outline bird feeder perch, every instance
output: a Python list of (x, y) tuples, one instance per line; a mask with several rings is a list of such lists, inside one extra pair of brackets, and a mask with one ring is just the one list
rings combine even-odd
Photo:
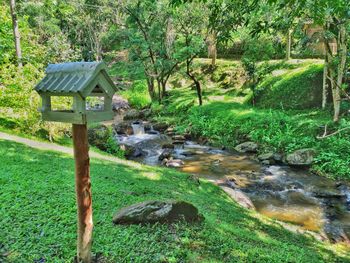
[[(37, 85), (35, 89), (42, 98), (42, 104), (41, 111), (43, 120), (48, 121), (71, 123), (73, 124), (73, 140), (75, 164), (76, 192), (78, 216), (77, 262), (90, 263), (91, 259), (92, 230), (93, 226), (92, 215), (92, 204), (90, 174), (89, 156), (88, 152), (87, 123), (111, 120), (114, 116), (112, 109), (112, 97), (116, 91), (116, 87), (106, 72), (106, 65), (102, 62), (70, 62), (72, 63), (50, 64), (45, 71), (46, 75)], [(64, 96), (72, 98), (73, 102), (71, 109), (53, 109), (52, 104), (52, 97), (56, 96)], [(99, 97), (104, 104), (97, 107), (92, 107), (88, 104), (87, 97)]]

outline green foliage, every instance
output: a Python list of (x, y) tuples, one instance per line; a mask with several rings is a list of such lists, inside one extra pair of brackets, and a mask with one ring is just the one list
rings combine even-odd
[(109, 135), (106, 142), (106, 152), (111, 154), (120, 158), (124, 158), (124, 153), (120, 148), (116, 140), (113, 135), (112, 129), (110, 126), (108, 130)]
[(245, 45), (245, 50), (241, 59), (241, 61), (250, 82), (248, 85), (252, 92), (252, 101), (255, 106), (255, 101), (257, 84), (260, 80), (266, 73), (265, 69), (266, 67), (265, 65), (258, 67), (258, 61), (266, 61), (270, 59), (274, 56), (275, 51), (274, 47), (269, 39), (265, 36), (261, 36), (258, 38), (251, 38)]
[(275, 47), (273, 42), (271, 41), (270, 37), (264, 35), (259, 37), (253, 38), (246, 40), (244, 48), (244, 52), (243, 56), (244, 58), (254, 62), (268, 60), (273, 58), (276, 53)]
[[(214, 184), (201, 180), (199, 185), (188, 179), (188, 175), (173, 170), (145, 166), (121, 161), (117, 163), (107, 162), (91, 159), (92, 190), (93, 194), (94, 230), (92, 250), (94, 254), (101, 254), (105, 262), (273, 262), (347, 262), (350, 258), (344, 252), (310, 237), (290, 232), (278, 223), (240, 207)], [(33, 262), (37, 261), (72, 262), (76, 252), (76, 213), (74, 167), (73, 157), (48, 151), (41, 151), (8, 141), (0, 141), (0, 195), (1, 211), (0, 260), (6, 262)], [(112, 215), (123, 207), (135, 203), (153, 199), (161, 200), (174, 199), (183, 200), (193, 203), (206, 218), (202, 224), (187, 224), (183, 222), (169, 225), (165, 224), (120, 226), (112, 225)]]
[[(44, 46), (38, 43), (38, 35), (34, 34), (33, 30), (30, 27), (26, 18), (26, 17), (18, 21), (21, 35), (21, 39), (22, 59), (24, 63), (36, 64), (40, 64), (42, 62), (46, 62), (47, 52)], [(9, 63), (15, 63), (16, 61), (14, 43), (12, 27), (12, 22), (11, 18), (8, 4), (0, 3), (0, 67)]]
[[(205, 136), (223, 145), (233, 147), (238, 143), (247, 140), (252, 140), (260, 143), (263, 148), (280, 152), (290, 152), (297, 149), (306, 148), (315, 148), (319, 154), (316, 159), (317, 160), (313, 168), (318, 174), (326, 174), (335, 179), (350, 179), (350, 145), (349, 141), (350, 135), (349, 131), (322, 140), (316, 139), (316, 135), (321, 135), (323, 132), (322, 126), (330, 120), (329, 115), (321, 112), (294, 111), (286, 112), (271, 110), (252, 109), (238, 104), (217, 102), (200, 107), (194, 107), (190, 112), (188, 119), (191, 124), (191, 132), (198, 135)], [(343, 123), (333, 127), (333, 131), (349, 125), (349, 120), (344, 120)]]
[(265, 108), (296, 109), (304, 109), (320, 107), (322, 99), (322, 84), (323, 64), (317, 64), (315, 65), (308, 65), (292, 71), (286, 71), (281, 74), (272, 74), (264, 79), (256, 88), (256, 102), (257, 106)]
[[(32, 89), (43, 76), (40, 65), (34, 65), (27, 62), (20, 71), (14, 64), (7, 65), (0, 65), (0, 118), (0, 126), (6, 128), (8, 119), (9, 120), (16, 123), (15, 130), (32, 135), (51, 140), (55, 140), (63, 136), (68, 129), (68, 125), (59, 123), (42, 122), (40, 113), (38, 110), (40, 106), (40, 96)], [(56, 104), (59, 107), (66, 107), (68, 102), (63, 100), (58, 100)]]
[(149, 95), (145, 81), (141, 80), (137, 81), (134, 81), (131, 87), (119, 93), (125, 98), (126, 98), (131, 106), (138, 109), (141, 109), (149, 105), (150, 105), (151, 101), (150, 95)]
[(115, 138), (114, 139), (114, 134), (111, 126), (108, 127), (102, 124), (91, 124), (88, 130), (88, 138), (89, 144), (95, 147), (100, 150), (111, 154), (120, 158), (124, 158), (124, 153), (120, 148)]

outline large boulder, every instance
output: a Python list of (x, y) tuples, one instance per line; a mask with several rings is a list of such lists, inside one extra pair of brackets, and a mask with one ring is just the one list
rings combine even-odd
[(272, 152), (269, 152), (265, 153), (258, 155), (258, 160), (264, 164), (274, 164), (275, 162), (274, 157), (274, 153)]
[(120, 149), (124, 151), (124, 156), (127, 158), (136, 158), (142, 156), (144, 153), (140, 147), (134, 145), (122, 144), (120, 145)]
[(256, 153), (258, 149), (258, 145), (254, 142), (249, 141), (242, 143), (236, 146), (235, 149), (237, 151), (241, 153)]
[(155, 123), (153, 126), (154, 130), (161, 132), (163, 132), (168, 129), (169, 125), (165, 123)]
[(113, 223), (118, 224), (135, 224), (158, 223), (156, 222), (165, 223), (169, 223), (184, 220), (187, 222), (201, 221), (203, 218), (199, 213), (197, 208), (190, 203), (183, 201), (177, 201), (170, 200), (166, 201), (148, 201), (140, 203), (124, 208), (115, 214), (113, 218)]
[(310, 148), (305, 148), (307, 149), (303, 149), (297, 150), (292, 153), (287, 155), (286, 158), (286, 163), (290, 165), (297, 166), (307, 166), (311, 165), (314, 159), (315, 153), (316, 153), (314, 149)]
[(122, 134), (131, 135), (133, 134), (133, 130), (131, 124), (128, 122), (121, 122), (117, 124), (114, 124), (114, 129), (117, 134)]
[(135, 109), (130, 109), (132, 110), (127, 111), (125, 115), (124, 116), (124, 120), (131, 120), (142, 119), (143, 117), (143, 116), (142, 112), (139, 111)]
[(129, 106), (128, 100), (125, 99), (119, 95), (114, 95), (112, 101), (112, 109), (115, 111), (120, 111), (125, 110), (123, 111), (130, 109), (130, 104)]

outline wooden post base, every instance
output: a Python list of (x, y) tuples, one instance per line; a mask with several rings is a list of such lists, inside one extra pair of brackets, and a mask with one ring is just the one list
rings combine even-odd
[(73, 141), (74, 149), (75, 167), (76, 189), (76, 193), (78, 216), (78, 229), (77, 252), (77, 262), (90, 263), (91, 261), (92, 230), (93, 229), (92, 210), (92, 203), (89, 160), (89, 156), (88, 152), (89, 150), (87, 132), (87, 124), (73, 124)]

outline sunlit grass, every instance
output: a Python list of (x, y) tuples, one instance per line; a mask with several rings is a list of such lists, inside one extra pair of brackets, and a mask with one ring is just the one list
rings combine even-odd
[[(93, 252), (102, 254), (108, 262), (330, 262), (338, 262), (350, 260), (349, 256), (345, 257), (346, 250), (316, 241), (310, 238), (287, 231), (276, 223), (254, 212), (247, 211), (239, 207), (222, 191), (211, 183), (201, 180), (200, 185), (188, 179), (187, 175), (174, 170), (150, 167), (123, 160), (116, 162), (102, 161), (92, 158), (91, 165), (94, 217), (94, 235)], [(76, 226), (76, 217), (74, 179), (74, 163), (71, 156), (32, 149), (16, 143), (0, 141), (0, 222), (2, 229), (0, 236), (0, 255), (9, 255), (0, 259), (11, 262), (32, 262), (36, 261), (59, 262), (71, 262), (75, 254)], [(113, 226), (112, 221), (113, 214), (122, 207), (147, 200), (159, 200), (172, 199), (181, 199), (193, 203), (205, 217), (204, 223), (191, 225), (183, 223), (168, 225), (155, 225)]]

